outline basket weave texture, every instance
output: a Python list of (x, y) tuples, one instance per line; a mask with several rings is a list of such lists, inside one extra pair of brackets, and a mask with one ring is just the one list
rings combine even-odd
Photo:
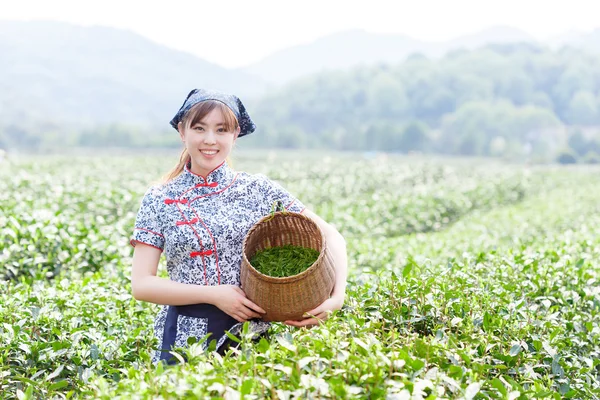
[[(271, 215), (261, 218), (248, 232), (243, 243), (243, 253), (241, 269), (241, 283), (247, 297), (266, 311), (262, 318), (265, 321), (274, 321), (297, 320), (303, 319), (303, 314), (313, 309), (330, 297), (335, 281), (335, 274), (334, 263), (322, 232), (315, 222), (302, 214), (290, 212), (276, 212)], [(306, 270), (296, 275), (288, 277), (273, 277), (262, 274), (253, 267), (249, 261), (260, 250), (286, 245), (292, 245), (315, 249), (321, 253), (315, 263)]]

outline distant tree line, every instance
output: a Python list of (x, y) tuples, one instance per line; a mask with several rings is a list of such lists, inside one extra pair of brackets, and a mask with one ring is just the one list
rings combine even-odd
[[(456, 51), (439, 60), (431, 60), (416, 54), (400, 65), (385, 65), (342, 72), (329, 72), (299, 80), (253, 104), (257, 121), (262, 122), (265, 141), (252, 137), (256, 145), (268, 144), (285, 147), (319, 147), (351, 150), (414, 151), (461, 155), (524, 157), (543, 159), (555, 157), (563, 151), (575, 151), (578, 158), (599, 150), (591, 144), (598, 139), (600, 123), (600, 57), (570, 48), (552, 51), (527, 44), (513, 45), (494, 45), (475, 51)], [(586, 141), (573, 135), (587, 132)]]
[[(296, 148), (327, 148), (339, 150), (437, 153), (456, 155), (490, 156), (564, 162), (597, 162), (600, 151), (600, 56), (569, 48), (553, 51), (530, 44), (493, 45), (474, 51), (455, 51), (438, 60), (415, 54), (399, 65), (383, 65), (322, 73), (297, 80), (261, 98), (247, 101), (247, 105), (258, 127), (256, 134), (244, 139), (244, 146)], [(87, 146), (158, 147), (179, 145), (176, 134), (168, 127), (160, 129), (119, 124), (72, 129), (65, 129), (58, 124), (45, 122), (34, 124), (0, 124), (0, 147), (38, 147), (59, 143), (70, 146)]]
[(4, 126), (0, 125), (0, 149), (17, 149), (27, 151), (55, 150), (67, 147), (91, 147), (156, 148), (174, 147), (181, 144), (175, 131), (171, 129), (157, 129), (153, 127), (142, 127), (138, 125), (115, 123), (90, 127), (75, 127), (58, 123), (36, 122), (30, 121), (24, 125), (8, 124)]

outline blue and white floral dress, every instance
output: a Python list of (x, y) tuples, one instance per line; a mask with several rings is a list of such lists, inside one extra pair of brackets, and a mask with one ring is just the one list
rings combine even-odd
[[(225, 161), (205, 177), (192, 173), (188, 165), (180, 175), (167, 183), (151, 187), (144, 196), (136, 220), (131, 244), (143, 243), (164, 251), (170, 279), (177, 282), (200, 285), (215, 285), (224, 284), (240, 286), (240, 271), (242, 256), (242, 243), (249, 229), (262, 217), (270, 213), (274, 202), (281, 201), (288, 211), (300, 212), (304, 211), (304, 205), (279, 185), (263, 175), (233, 171)], [(154, 329), (160, 348), (153, 353), (153, 362), (163, 359), (168, 360), (171, 347), (186, 347), (190, 337), (201, 339), (211, 331), (211, 339), (216, 339), (219, 348), (225, 341), (224, 329), (236, 333), (242, 325), (214, 306), (206, 304), (184, 306), (163, 306), (155, 318)], [(268, 330), (268, 322), (252, 321), (252, 328), (256, 333)]]

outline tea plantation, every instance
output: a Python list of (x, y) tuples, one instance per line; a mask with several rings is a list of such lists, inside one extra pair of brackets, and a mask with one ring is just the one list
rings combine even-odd
[(239, 348), (223, 356), (194, 344), (185, 353), (190, 362), (170, 367), (152, 366), (149, 353), (155, 344), (151, 325), (157, 306), (132, 299), (129, 278), (132, 250), (128, 243), (139, 202), (145, 190), (173, 165), (176, 155), (9, 158), (0, 163), (0, 398), (84, 398), (123, 399), (176, 398), (279, 399), (312, 398), (465, 399), (600, 398), (600, 168), (510, 165), (482, 160), (399, 158), (370, 155), (240, 154), (233, 158), (234, 169), (263, 173), (282, 184), (309, 207), (337, 227), (347, 240), (350, 274), (346, 306), (321, 326), (308, 330), (274, 324), (268, 335), (255, 343), (242, 334)]

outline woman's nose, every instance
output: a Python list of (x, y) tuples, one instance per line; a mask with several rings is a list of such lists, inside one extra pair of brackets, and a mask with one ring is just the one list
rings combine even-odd
[(212, 144), (216, 143), (216, 137), (215, 133), (212, 130), (208, 130), (204, 136), (204, 143), (208, 144)]

